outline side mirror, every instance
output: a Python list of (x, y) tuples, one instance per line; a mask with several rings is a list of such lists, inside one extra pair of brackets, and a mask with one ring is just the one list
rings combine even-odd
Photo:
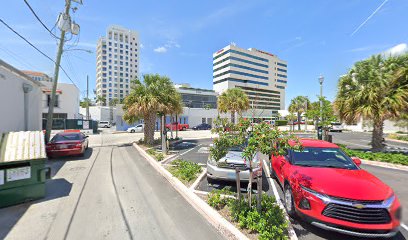
[(360, 166), (362, 162), (360, 158), (356, 157), (351, 157), (351, 158), (356, 165), (359, 166)]
[(85, 134), (84, 138), (88, 138), (90, 136), (86, 135)]

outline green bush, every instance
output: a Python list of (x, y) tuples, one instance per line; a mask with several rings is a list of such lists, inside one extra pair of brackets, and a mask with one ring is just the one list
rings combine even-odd
[(285, 218), (284, 212), (278, 205), (274, 197), (263, 194), (262, 198), (261, 207), (261, 211), (259, 211), (254, 207), (249, 207), (247, 200), (231, 200), (228, 204), (233, 221), (237, 222), (240, 227), (244, 229), (248, 229), (252, 232), (259, 233), (259, 239), (267, 240), (272, 239), (288, 239), (288, 233), (287, 231), (288, 223)]
[(286, 120), (276, 120), (275, 123), (276, 126), (283, 126), (287, 125), (288, 121)]
[(157, 161), (161, 161), (165, 158), (164, 157), (163, 153), (160, 153), (155, 150), (156, 149), (150, 148), (152, 149), (148, 149), (146, 152), (150, 155), (154, 157)]
[(189, 182), (193, 180), (197, 177), (197, 174), (201, 172), (201, 167), (196, 163), (179, 159), (174, 161), (171, 163), (175, 166), (170, 167), (169, 171), (175, 176), (180, 179)]
[(399, 140), (406, 141), (408, 141), (408, 136), (406, 135), (390, 134), (389, 133), (388, 138)]
[(342, 149), (345, 153), (351, 157), (356, 157), (367, 160), (386, 162), (397, 164), (406, 165), (408, 165), (408, 155), (406, 155), (398, 153), (394, 153), (374, 152), (367, 152), (356, 150), (349, 149), (344, 146), (346, 145), (338, 144)]
[(221, 209), (231, 201), (231, 198), (229, 198), (221, 195), (231, 195), (232, 193), (229, 189), (225, 188), (221, 190), (215, 189), (217, 190), (212, 190), (208, 195), (207, 203), (211, 206), (218, 210)]

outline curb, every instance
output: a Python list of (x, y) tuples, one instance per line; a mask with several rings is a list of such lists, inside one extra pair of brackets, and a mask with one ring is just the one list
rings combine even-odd
[(376, 161), (361, 159), (363, 164), (367, 164), (368, 165), (380, 167), (394, 169), (404, 171), (408, 171), (408, 166), (407, 166), (396, 164), (386, 162)]
[(399, 143), (403, 143), (408, 144), (408, 141), (401, 140), (388, 138), (385, 138), (386, 141), (391, 141)]
[(273, 180), (270, 180), (270, 174), (269, 166), (265, 163), (265, 160), (261, 160), (263, 161), (263, 169), (264, 169), (268, 179), (269, 180), (271, 185), (272, 185), (273, 191), (276, 201), (278, 205), (283, 211), (285, 215), (285, 218), (288, 222), (288, 232), (290, 240), (298, 240), (298, 238), (294, 229), (291, 222), (290, 223), (289, 217), (284, 206), (283, 205), (280, 199), (280, 197), (277, 191), (276, 185), (274, 184)]
[(133, 145), (136, 149), (150, 164), (157, 171), (185, 198), (210, 224), (214, 226), (221, 235), (228, 239), (249, 239), (234, 226), (220, 215), (217, 211), (212, 208), (193, 192), (180, 181), (175, 177), (170, 174), (160, 163), (155, 160), (149, 155), (141, 148), (137, 144), (133, 143)]

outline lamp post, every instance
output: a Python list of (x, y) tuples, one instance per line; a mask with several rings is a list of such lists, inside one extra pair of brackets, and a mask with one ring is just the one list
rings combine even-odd
[(322, 100), (323, 94), (323, 86), (324, 78), (321, 74), (320, 77), (317, 79), (319, 79), (320, 87), (320, 121), (323, 121), (323, 98)]

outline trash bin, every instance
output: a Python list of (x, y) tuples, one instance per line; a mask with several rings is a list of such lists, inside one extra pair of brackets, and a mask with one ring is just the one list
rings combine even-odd
[(42, 131), (32, 131), (30, 132), (15, 132), (5, 133), (0, 136), (0, 208), (37, 199), (43, 198), (46, 193), (45, 185), (46, 179), (50, 178), (50, 168), (45, 166), (46, 154), (45, 149), (44, 136)]
[(323, 138), (323, 127), (322, 126), (318, 126), (317, 132), (317, 136), (319, 140), (322, 140)]

